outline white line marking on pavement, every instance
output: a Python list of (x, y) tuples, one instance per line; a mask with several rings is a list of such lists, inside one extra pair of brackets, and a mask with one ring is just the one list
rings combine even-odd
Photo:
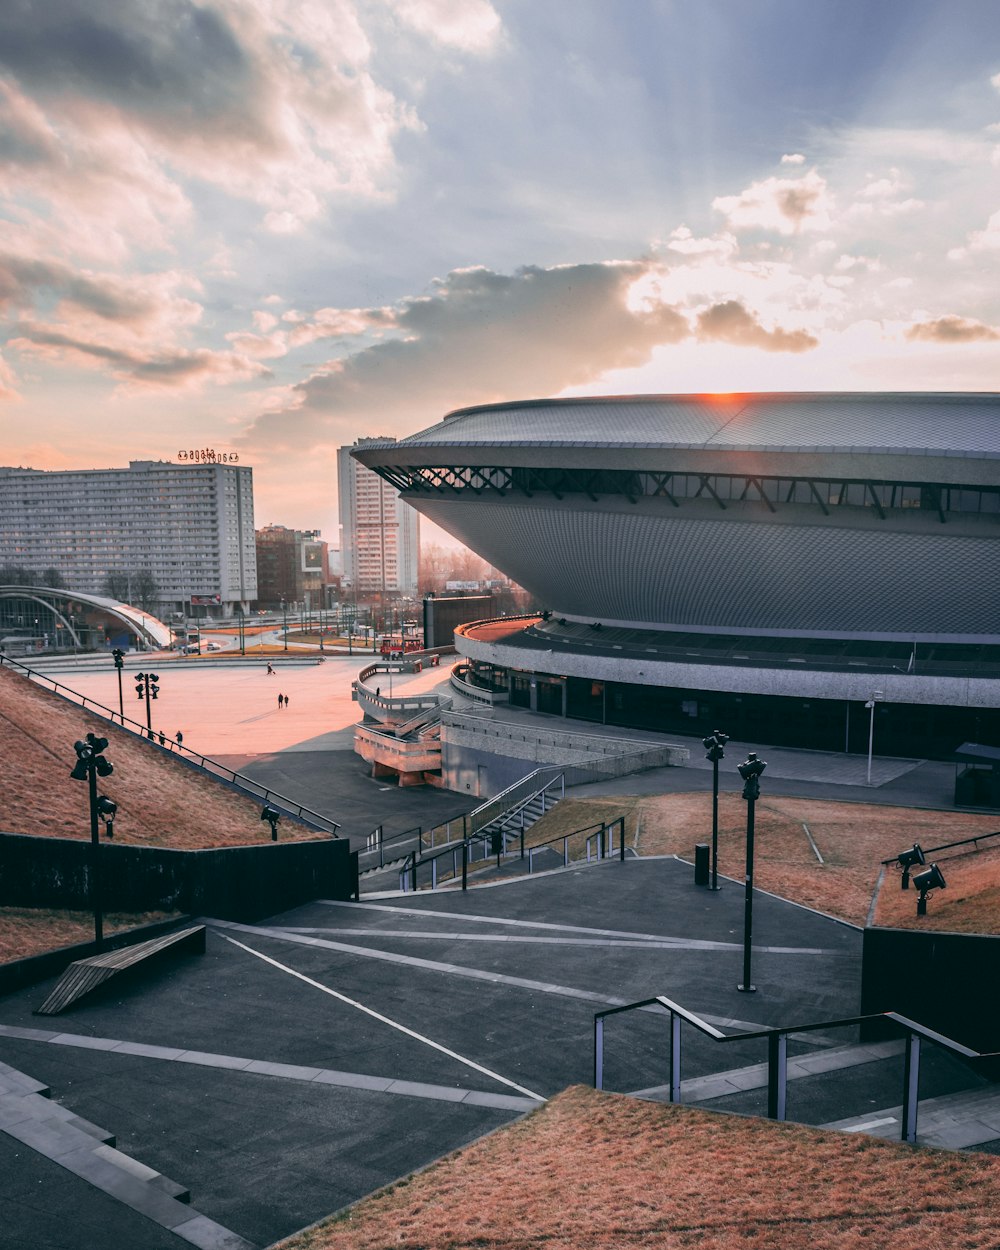
[(489, 1069), (398, 1023), (355, 1000), (320, 983), (227, 935), (221, 934), (227, 941), (280, 970), (384, 1023), (408, 1036), (509, 1087), (540, 1102), (547, 1101), (544, 1097)]
[[(314, 902), (329, 907), (341, 907), (456, 920), (478, 923), (533, 928), (569, 933), (577, 933), (617, 939), (628, 939), (653, 944), (710, 950), (723, 950), (742, 949), (742, 944), (702, 939), (693, 939), (627, 931), (613, 930), (463, 913), (430, 909), (322, 899)], [(824, 948), (774, 947), (755, 946), (755, 950), (768, 953), (816, 955), (838, 953)], [(372, 930), (372, 935), (377, 936), (378, 930)]]
[(849, 1133), (864, 1132), (874, 1128), (897, 1123), (896, 1117), (889, 1116), (887, 1117), (879, 1118), (846, 1128), (842, 1131)]
[[(392, 930), (376, 928), (366, 929), (281, 926), (281, 931), (294, 934), (333, 934), (340, 936), (418, 940), (446, 940), (451, 942), (512, 943), (572, 946), (607, 949), (694, 951), (742, 950), (742, 943), (725, 943), (695, 939), (687, 941), (680, 939), (647, 940), (619, 939), (607, 937), (579, 938), (542, 935), (464, 933), (453, 931)], [(757, 947), (756, 952), (787, 954), (825, 954), (829, 952), (808, 948)]]

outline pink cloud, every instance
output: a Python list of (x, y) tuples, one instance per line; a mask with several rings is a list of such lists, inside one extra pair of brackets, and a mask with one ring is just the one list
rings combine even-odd
[(789, 235), (809, 230), (824, 230), (832, 224), (833, 203), (826, 182), (814, 169), (799, 178), (783, 178), (773, 177), (753, 183), (738, 195), (717, 197), (712, 202), (713, 207), (725, 215), (730, 229), (735, 231), (761, 229)]
[(906, 329), (906, 338), (913, 341), (951, 344), (1000, 340), (1000, 330), (977, 320), (965, 318), (955, 315), (947, 315), (936, 319), (915, 324)]
[(810, 350), (818, 346), (819, 339), (803, 329), (789, 331), (779, 327), (767, 331), (740, 301), (731, 300), (714, 305), (698, 315), (695, 336), (702, 341), (723, 341), (737, 346), (754, 347), (765, 351), (798, 353)]

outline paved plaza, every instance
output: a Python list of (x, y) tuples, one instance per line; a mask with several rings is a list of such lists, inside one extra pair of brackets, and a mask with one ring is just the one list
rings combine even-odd
[[(0, 1245), (37, 1250), (161, 1249), (249, 1250), (269, 1244), (532, 1109), (567, 1085), (593, 1082), (593, 1013), (662, 993), (728, 1031), (849, 1016), (860, 1006), (861, 930), (762, 893), (754, 901), (753, 994), (741, 994), (743, 889), (732, 881), (716, 894), (694, 886), (692, 867), (674, 858), (629, 858), (461, 891), (371, 896), (356, 904), (320, 900), (251, 926), (203, 918), (209, 929), (205, 955), (178, 955), (123, 986), (116, 980), (57, 1019), (33, 1016), (52, 980), (0, 999)], [(402, 792), (370, 780), (350, 748), (350, 680), (361, 665), (346, 658), (277, 669), (161, 666), (161, 720), (198, 751), (284, 777), (301, 801), (326, 800), (335, 819), (348, 795), (357, 828), (413, 813), (392, 803), (460, 806), (460, 796), (421, 789)], [(898, 1135), (902, 1060), (897, 1042), (861, 1047), (851, 1029), (796, 1035), (789, 1044), (789, 1115), (807, 1122)], [(683, 1099), (723, 1110), (761, 1112), (767, 1099), (763, 1043), (717, 1044), (685, 1029)], [(966, 1068), (932, 1051), (922, 1069), (926, 1141), (996, 1150), (1000, 1116)], [(669, 1044), (665, 1016), (641, 1011), (609, 1020), (605, 1041), (605, 1088), (665, 1098)], [(801, 786), (822, 797), (880, 797), (927, 766), (887, 760), (874, 788), (858, 787), (854, 760), (837, 775), (817, 753), (773, 752), (774, 789)], [(711, 774), (696, 758), (691, 765), (583, 790), (703, 789)], [(113, 672), (66, 673), (61, 680), (93, 698), (114, 681)], [(421, 691), (442, 683), (439, 669), (393, 679)], [(965, 1105), (947, 1101), (973, 1087)], [(292, 701), (278, 712), (278, 689)]]

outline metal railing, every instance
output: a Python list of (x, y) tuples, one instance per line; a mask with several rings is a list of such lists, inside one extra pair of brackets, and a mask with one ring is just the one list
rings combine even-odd
[(123, 715), (55, 680), (5, 655), (0, 655), (0, 667), (6, 665), (21, 671), (24, 676), (40, 684), (47, 683), (57, 695), (80, 706), (92, 714), (146, 738), (190, 764), (218, 777), (247, 795), (279, 809), (286, 814), (337, 838), (341, 824), (255, 781), (247, 775), (231, 769), (171, 738), (149, 730), (147, 726)]
[[(515, 807), (521, 806), (558, 785), (561, 798), (565, 797), (565, 780), (564, 771), (561, 767), (549, 766), (536, 769), (468, 813), (465, 819), (465, 836), (470, 837)], [(549, 778), (543, 782), (542, 777)]]
[[(610, 822), (599, 822), (526, 847), (524, 827), (514, 835), (502, 829), (485, 831), (443, 847), (433, 855), (419, 855), (415, 852), (408, 856), (399, 871), (399, 889), (404, 892), (417, 889), (419, 869), (429, 866), (429, 886), (434, 890), (440, 881), (457, 878), (461, 871), (462, 889), (466, 890), (469, 866), (495, 859), (497, 869), (506, 860), (526, 861), (528, 875), (535, 871), (534, 861), (535, 853), (561, 844), (563, 867), (568, 867), (571, 861), (569, 847), (571, 839), (584, 837), (587, 862), (609, 858), (614, 854), (615, 832), (618, 832), (619, 859), (625, 860), (625, 817), (621, 816)], [(451, 872), (443, 871), (438, 865), (451, 856)], [(513, 850), (508, 850), (508, 841), (516, 835), (518, 846)]]
[(916, 1141), (919, 1095), (919, 1076), (921, 1041), (927, 1041), (964, 1058), (977, 1059), (995, 1058), (998, 1052), (978, 1052), (894, 1011), (730, 1034), (725, 1034), (666, 996), (659, 996), (600, 1011), (594, 1015), (594, 1081), (596, 1089), (603, 1089), (604, 1043), (604, 1020), (611, 1015), (658, 1007), (670, 1015), (669, 1102), (681, 1102), (681, 1027), (684, 1022), (714, 1041), (722, 1044), (760, 1039), (767, 1041), (768, 1099), (767, 1119), (786, 1120), (787, 1088), (787, 1040), (789, 1035), (884, 1021), (902, 1031), (905, 1037), (901, 1140), (911, 1143)]
[[(978, 842), (1000, 837), (1000, 830), (992, 833), (975, 835), (964, 839), (923, 849), (923, 855), (929, 856), (944, 850), (976, 843), (978, 849)], [(884, 867), (898, 863), (898, 856), (893, 856), (880, 862)]]

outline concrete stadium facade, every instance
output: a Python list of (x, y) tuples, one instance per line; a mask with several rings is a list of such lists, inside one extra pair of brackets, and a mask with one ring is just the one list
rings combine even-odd
[[(851, 746), (850, 705), (880, 695), (880, 704), (939, 710), (909, 741), (995, 740), (1000, 725), (1000, 394), (911, 393), (638, 396), (531, 401), (461, 409), (421, 434), (354, 453), (399, 490), (401, 497), (529, 590), (549, 616), (500, 641), (467, 630), (458, 647), (499, 688), (505, 677), (514, 703), (519, 672), (563, 681), (563, 697), (536, 701), (540, 709), (609, 721), (606, 688), (597, 701), (571, 697), (571, 679), (634, 686), (641, 690), (620, 722), (696, 728), (728, 708), (723, 694), (813, 704), (811, 717), (786, 704), (792, 740), (801, 741), (801, 725), (823, 714), (845, 723), (844, 733), (820, 735)], [(663, 714), (673, 695), (704, 713)]]

